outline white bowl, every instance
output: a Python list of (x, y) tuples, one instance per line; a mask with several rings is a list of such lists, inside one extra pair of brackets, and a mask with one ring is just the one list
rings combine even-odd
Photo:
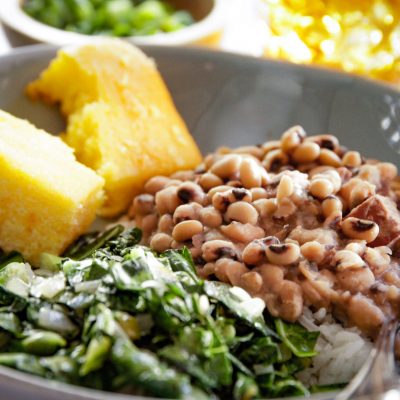
[[(216, 41), (223, 27), (224, 18), (228, 5), (229, 0), (209, 0), (208, 13), (192, 25), (175, 32), (166, 33), (162, 33), (146, 36), (136, 36), (126, 37), (126, 39), (140, 45), (181, 45), (193, 43), (212, 43)], [(16, 31), (36, 41), (46, 43), (57, 45), (77, 44), (90, 41), (95, 40), (96, 36), (86, 35), (58, 29), (42, 23), (32, 18), (22, 10), (21, 6), (22, 0), (0, 0), (0, 18), (4, 24)], [(201, 3), (206, 0), (190, 0), (191, 7), (197, 3)], [(205, 4), (199, 4), (200, 7)]]

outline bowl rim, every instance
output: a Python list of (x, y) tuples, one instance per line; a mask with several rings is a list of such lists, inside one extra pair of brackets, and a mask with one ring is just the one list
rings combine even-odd
[[(103, 37), (72, 32), (67, 31), (50, 26), (36, 20), (23, 11), (21, 5), (21, 0), (1, 0), (0, 15), (0, 20), (6, 25), (12, 29), (25, 36), (36, 41), (56, 45), (79, 44), (86, 42), (91, 42)], [(146, 36), (130, 36), (119, 38), (141, 45), (182, 45), (199, 41), (221, 30), (223, 26), (229, 0), (212, 0), (213, 3), (211, 11), (202, 19), (189, 26), (174, 32), (162, 33)]]

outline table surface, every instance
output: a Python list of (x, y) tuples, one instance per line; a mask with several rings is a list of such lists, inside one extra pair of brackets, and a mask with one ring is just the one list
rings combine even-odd
[[(267, 36), (267, 32), (265, 3), (261, 0), (227, 0), (229, 3), (229, 12), (225, 17), (225, 23), (222, 38), (220, 44), (221, 49), (231, 51), (258, 56), (262, 54)], [(11, 52), (13, 48), (36, 43), (12, 30), (0, 23), (0, 55)]]

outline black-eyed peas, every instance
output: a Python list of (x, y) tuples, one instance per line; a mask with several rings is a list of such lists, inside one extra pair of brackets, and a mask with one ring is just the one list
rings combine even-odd
[(336, 152), (339, 148), (339, 144), (338, 140), (335, 136), (326, 134), (322, 135), (312, 136), (306, 138), (305, 140), (311, 142), (318, 144), (321, 149), (328, 149), (328, 150)]
[(177, 196), (182, 203), (197, 202), (195, 203), (203, 204), (205, 198), (205, 194), (203, 190), (200, 186), (193, 182), (187, 181), (189, 182), (184, 182), (180, 184), (177, 188)]
[(171, 233), (174, 226), (173, 219), (172, 215), (168, 214), (165, 214), (161, 216), (158, 223), (158, 231), (165, 233)]
[(155, 204), (155, 200), (153, 195), (149, 194), (142, 194), (135, 197), (135, 198), (132, 205), (130, 210), (129, 211), (129, 216), (133, 217), (138, 214), (144, 215), (152, 213), (154, 210)]
[(171, 246), (173, 239), (170, 235), (163, 233), (157, 233), (151, 237), (150, 244), (151, 248), (158, 252), (163, 252), (171, 248)]
[[(191, 253), (199, 275), (242, 287), (252, 295), (262, 298), (271, 314), (292, 322), (301, 315), (303, 303), (315, 308), (324, 307), (328, 309), (333, 305), (349, 316), (350, 321), (369, 334), (381, 324), (379, 307), (385, 303), (385, 311), (398, 309), (400, 295), (399, 260), (400, 214), (396, 214), (396, 205), (387, 206), (395, 198), (400, 205), (400, 186), (395, 165), (364, 159), (358, 151), (347, 150), (331, 135), (322, 135), (306, 138), (303, 128), (293, 127), (284, 133), (280, 141), (271, 141), (259, 146), (223, 147), (216, 152), (205, 157), (204, 162), (192, 171), (179, 171), (168, 177), (153, 177), (145, 185), (145, 193), (135, 198), (129, 212), (134, 223), (143, 230), (142, 244), (149, 244), (156, 252), (187, 247)], [(357, 306), (371, 316), (370, 322), (355, 315)], [(387, 246), (374, 247), (390, 241), (391, 249)], [(389, 221), (382, 221), (386, 214)]]
[(213, 188), (219, 186), (223, 185), (223, 181), (220, 177), (210, 172), (208, 172), (203, 174), (199, 177), (198, 184), (206, 191), (208, 191)]
[(239, 172), (240, 180), (245, 188), (249, 189), (253, 188), (257, 188), (261, 186), (262, 180), (261, 169), (262, 167), (254, 160), (250, 158), (246, 158), (241, 162)]
[(347, 269), (351, 269), (353, 270), (363, 268), (365, 267), (365, 263), (361, 257), (356, 253), (352, 251), (348, 250), (340, 250), (335, 253), (334, 260), (336, 268), (339, 271)]
[(359, 167), (362, 163), (362, 158), (359, 152), (355, 151), (349, 151), (343, 156), (342, 161), (342, 165), (346, 167), (354, 168)]
[(297, 262), (300, 256), (300, 249), (298, 245), (293, 243), (283, 243), (281, 244), (272, 244), (266, 247), (266, 252), (267, 258), (270, 263), (278, 265), (288, 265)]
[(303, 257), (305, 257), (308, 261), (318, 263), (316, 264), (321, 264), (324, 259), (325, 259), (326, 255), (326, 247), (318, 242), (316, 241), (311, 241), (303, 244), (300, 248), (301, 253)]
[(317, 143), (311, 142), (304, 142), (295, 149), (292, 155), (293, 159), (296, 163), (302, 164), (306, 164), (311, 163), (318, 159), (320, 155), (321, 150)]
[(213, 207), (211, 206), (207, 206), (209, 207), (202, 208), (199, 213), (200, 220), (203, 224), (205, 226), (211, 228), (215, 228), (220, 227), (223, 221), (221, 213)]
[(375, 222), (368, 220), (359, 219), (354, 217), (347, 217), (341, 224), (341, 228), (343, 232), (347, 237), (358, 240), (364, 240), (368, 243), (373, 242), (377, 237), (379, 233), (379, 226)]
[(192, 202), (194, 203), (185, 204), (178, 206), (175, 210), (173, 214), (173, 220), (174, 224), (187, 220), (198, 220), (200, 217), (200, 213), (203, 208), (200, 204), (196, 203)]
[(292, 178), (288, 175), (283, 175), (278, 185), (277, 190), (276, 199), (277, 197), (278, 202), (285, 198), (290, 197), (294, 192), (294, 184)]
[(323, 177), (319, 177), (317, 176), (312, 179), (310, 183), (310, 191), (313, 196), (320, 199), (324, 199), (330, 196), (334, 193), (334, 188), (332, 183), (327, 178)]
[(156, 193), (155, 198), (155, 203), (158, 211), (161, 215), (167, 213), (172, 214), (181, 202), (177, 194), (177, 186), (171, 186), (163, 189)]
[(239, 286), (240, 286), (249, 293), (254, 296), (258, 294), (262, 288), (263, 281), (261, 276), (258, 272), (254, 271), (248, 271), (250, 272), (246, 272), (240, 277)]
[(340, 158), (334, 151), (323, 148), (320, 152), (318, 159), (321, 164), (334, 167), (340, 167), (342, 163), (341, 159)]
[(338, 197), (331, 195), (330, 195), (323, 200), (322, 205), (322, 210), (325, 218), (326, 218), (335, 213), (342, 212), (343, 208), (343, 205), (341, 201)]
[(277, 208), (277, 199), (275, 198), (271, 198), (267, 199), (259, 199), (255, 201), (252, 203), (257, 210), (261, 217), (264, 218), (269, 216), (276, 212)]
[(234, 221), (227, 225), (221, 226), (221, 232), (228, 238), (233, 241), (243, 243), (247, 243), (253, 240), (261, 238), (265, 236), (265, 232), (261, 227), (248, 224), (244, 224)]
[(204, 243), (201, 248), (202, 250), (203, 257), (207, 262), (211, 262), (223, 257), (228, 257), (233, 259), (237, 258), (237, 253), (235, 247), (231, 241), (221, 240), (211, 240)]
[(228, 221), (236, 221), (240, 222), (244, 224), (248, 223), (253, 225), (257, 225), (259, 215), (257, 211), (254, 206), (247, 202), (243, 201), (239, 201), (229, 205), (226, 212), (225, 216)]
[(229, 178), (237, 173), (239, 169), (240, 165), (242, 161), (242, 156), (238, 155), (230, 154), (222, 157), (211, 166), (210, 171), (221, 178)]
[(262, 163), (265, 168), (268, 172), (277, 172), (281, 169), (280, 168), (288, 164), (289, 160), (288, 156), (281, 150), (280, 149), (276, 149), (268, 152), (264, 158)]
[(154, 195), (161, 190), (165, 188), (166, 185), (171, 179), (167, 177), (163, 176), (154, 176), (147, 181), (144, 187), (145, 192)]
[(282, 134), (281, 141), (281, 147), (284, 152), (288, 153), (290, 152), (302, 143), (306, 136), (306, 134), (304, 130), (301, 126), (294, 126), (292, 127)]
[(215, 274), (217, 278), (224, 282), (229, 283), (234, 286), (238, 286), (240, 283), (241, 276), (250, 271), (243, 263), (233, 260), (229, 258), (222, 258), (217, 260), (215, 264)]
[(201, 222), (196, 220), (188, 220), (186, 221), (182, 221), (175, 225), (172, 232), (172, 236), (175, 241), (184, 242), (191, 239), (195, 235), (203, 232), (203, 226)]

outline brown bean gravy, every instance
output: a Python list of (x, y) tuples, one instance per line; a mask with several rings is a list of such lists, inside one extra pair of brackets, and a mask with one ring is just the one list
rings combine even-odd
[(331, 135), (307, 136), (301, 127), (295, 126), (284, 133), (280, 141), (270, 141), (258, 146), (246, 146), (233, 149), (221, 148), (206, 157), (196, 170), (178, 172), (168, 177), (153, 177), (145, 184), (145, 192), (134, 199), (129, 216), (144, 233), (143, 242), (160, 252), (170, 248), (189, 247), (201, 278), (218, 280), (242, 287), (252, 295), (263, 299), (269, 312), (288, 321), (296, 321), (302, 313), (304, 305), (316, 310), (325, 307), (346, 325), (355, 325), (369, 336), (375, 336), (385, 318), (400, 315), (400, 215), (397, 205), (400, 186), (396, 167), (389, 163), (366, 160), (356, 151), (349, 151), (338, 143), (337, 138)]

